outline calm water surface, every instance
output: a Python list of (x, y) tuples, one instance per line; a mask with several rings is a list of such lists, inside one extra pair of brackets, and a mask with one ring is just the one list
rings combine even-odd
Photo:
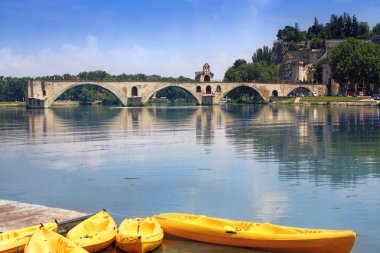
[[(380, 108), (361, 107), (233, 106), (225, 107), (123, 108), (100, 107), (54, 108), (44, 110), (0, 109), (0, 198), (88, 212), (96, 212), (105, 207), (119, 224), (124, 217), (148, 216), (164, 212), (180, 212), (201, 214), (233, 219), (275, 223), (293, 226), (338, 229), (353, 229), (359, 233), (353, 253), (376, 253), (380, 248)], [(167, 238), (160, 252), (236, 252), (237, 249)], [(241, 249), (240, 252), (254, 252)]]

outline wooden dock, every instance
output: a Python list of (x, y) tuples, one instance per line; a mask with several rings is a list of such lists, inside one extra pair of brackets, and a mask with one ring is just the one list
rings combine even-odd
[(64, 234), (67, 230), (71, 228), (81, 221), (87, 218), (89, 215), (85, 213), (68, 210), (57, 208), (53, 208), (39, 205), (23, 203), (15, 201), (4, 200), (0, 200), (0, 232), (36, 225), (42, 223), (50, 222), (56, 220), (58, 221), (59, 232)]

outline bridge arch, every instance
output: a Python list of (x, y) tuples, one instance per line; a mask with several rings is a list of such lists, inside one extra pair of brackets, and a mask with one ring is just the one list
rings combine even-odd
[(312, 92), (314, 92), (308, 87), (304, 86), (300, 86), (298, 87), (297, 87), (293, 89), (289, 92), (288, 92), (287, 96), (291, 95), (296, 96), (300, 96), (301, 94), (305, 95), (305, 94), (307, 95)]
[(251, 89), (257, 93), (261, 98), (263, 101), (268, 102), (268, 99), (255, 87), (251, 85), (247, 84), (238, 84), (234, 86), (225, 86), (229, 88), (227, 89), (225, 89), (222, 93), (222, 94), (221, 98), (225, 98), (230, 92), (238, 88), (242, 87), (246, 87)]
[(181, 86), (183, 85), (164, 84), (164, 85), (156, 89), (152, 92), (147, 95), (143, 100), (143, 104), (146, 104), (154, 95), (155, 94), (161, 90), (165, 89), (166, 88), (172, 87), (176, 87), (180, 88), (185, 91), (185, 92), (193, 97), (196, 102), (197, 105), (200, 105), (201, 103), (201, 101), (198, 96), (197, 96), (190, 90), (186, 87)]
[(102, 83), (90, 82), (79, 82), (75, 83), (70, 83), (72, 84), (62, 86), (62, 88), (57, 91), (54, 95), (50, 96), (47, 100), (47, 107), (50, 107), (57, 99), (60, 96), (65, 92), (70, 89), (76, 87), (84, 85), (92, 85), (100, 87), (108, 91), (114, 95), (119, 101), (122, 105), (126, 105), (126, 103), (124, 103), (120, 93), (116, 90), (113, 89), (108, 85)]

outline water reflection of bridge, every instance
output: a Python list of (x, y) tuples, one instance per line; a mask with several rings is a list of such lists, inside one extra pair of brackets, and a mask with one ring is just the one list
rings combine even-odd
[[(193, 126), (197, 136), (207, 139), (213, 138), (215, 130), (219, 128), (224, 128), (228, 131), (233, 129), (235, 125), (238, 128), (239, 119), (244, 118), (248, 120), (243, 122), (252, 126), (252, 130), (256, 131), (262, 128), (286, 128), (291, 126), (294, 131), (298, 132), (297, 142), (306, 143), (310, 141), (309, 136), (315, 134), (312, 129), (314, 125), (321, 126), (326, 123), (337, 126), (343, 123), (341, 118), (343, 113), (348, 109), (341, 109), (331, 114), (322, 107), (308, 107), (300, 106), (282, 107), (260, 106), (234, 106), (229, 105), (221, 107), (189, 107), (185, 110), (174, 107), (121, 108), (93, 107), (95, 110), (82, 110), (75, 108), (54, 108), (47, 110), (39, 110), (27, 111), (27, 121), (28, 133), (32, 135), (42, 135), (58, 133), (67, 131), (68, 127), (76, 128), (91, 127), (90, 119), (103, 122), (96, 127), (106, 134), (118, 132), (125, 133), (141, 133), (153, 131), (157, 127), (174, 128), (170, 130), (180, 130), (182, 125)], [(365, 114), (373, 108), (356, 108), (359, 115), (355, 115), (355, 120), (365, 118)], [(181, 125), (171, 123), (174, 121), (181, 121)], [(208, 143), (212, 144), (211, 140), (206, 140), (202, 143)], [(81, 119), (79, 124), (77, 118)]]
[[(55, 138), (64, 138), (60, 142), (116, 140), (120, 137), (146, 135), (154, 134), (164, 129), (173, 133), (186, 134), (200, 145), (212, 147), (219, 133), (225, 135), (228, 144), (235, 148), (230, 152), (235, 152), (237, 157), (244, 159), (266, 160), (271, 159), (279, 162), (280, 170), (280, 176), (286, 178), (311, 177), (318, 181), (328, 177), (333, 181), (339, 183), (346, 183), (371, 174), (380, 175), (380, 172), (375, 163), (361, 166), (366, 160), (377, 156), (380, 151), (380, 131), (375, 126), (380, 126), (380, 119), (373, 116), (375, 113), (379, 114), (379, 109), (363, 107), (353, 108), (336, 108), (330, 111), (323, 107), (305, 107), (301, 106), (281, 107), (264, 106), (260, 107), (247, 106), (243, 107), (229, 105), (225, 107), (192, 107), (185, 110), (173, 108), (123, 108), (105, 109), (101, 107), (89, 113), (83, 110), (63, 108), (27, 111), (27, 131), (29, 135), (29, 141), (43, 141), (42, 136), (55, 136)], [(102, 133), (86, 139), (81, 135), (81, 130), (88, 131), (89, 128)], [(364, 142), (372, 145), (367, 149), (355, 149)], [(88, 119), (95, 119), (101, 123), (93, 127)], [(73, 135), (65, 135), (68, 129), (72, 129)], [(346, 171), (341, 173), (336, 173), (337, 169)], [(319, 167), (328, 168), (319, 171)], [(75, 118), (72, 114), (79, 114)]]

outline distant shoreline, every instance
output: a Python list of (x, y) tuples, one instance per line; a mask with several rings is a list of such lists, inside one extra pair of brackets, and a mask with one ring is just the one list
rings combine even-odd
[[(22, 101), (18, 101), (12, 102), (13, 101), (8, 101), (6, 102), (0, 102), (0, 108), (15, 107), (25, 107), (26, 105), (26, 103)], [(77, 106), (79, 105), (79, 101), (55, 101), (53, 104), (53, 106)]]
[(380, 106), (380, 100), (375, 100), (370, 97), (335, 97), (325, 96), (323, 97), (297, 97), (281, 98), (277, 100), (271, 102), (271, 104), (288, 104), (309, 105), (314, 105), (337, 106)]
[(0, 108), (5, 107), (20, 107), (24, 106), (25, 108), (26, 104), (25, 102), (18, 101), (14, 101), (16, 102), (0, 102)]
[[(370, 97), (334, 97), (327, 96), (323, 97), (290, 97), (276, 98), (268, 104), (285, 104), (290, 105), (294, 104), (301, 105), (314, 105), (337, 106), (380, 106), (380, 100), (375, 100)], [(27, 103), (19, 101), (13, 102), (0, 102), (0, 108), (19, 107), (25, 107)], [(79, 101), (56, 101), (53, 103), (53, 107), (78, 106), (80, 105)]]

